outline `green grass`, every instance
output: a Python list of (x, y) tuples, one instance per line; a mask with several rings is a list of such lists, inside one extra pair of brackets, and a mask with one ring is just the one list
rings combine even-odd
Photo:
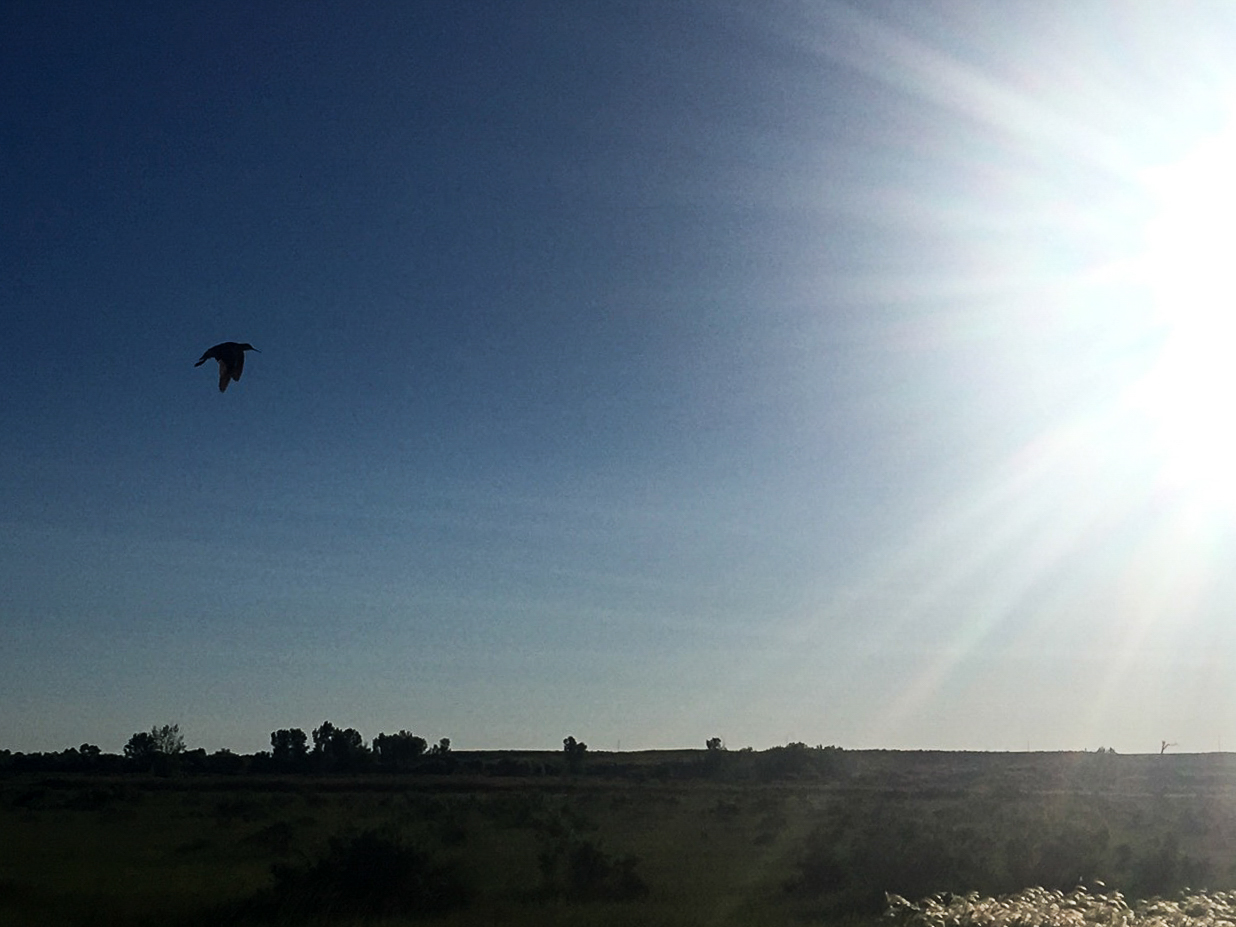
[[(1009, 898), (1032, 884), (1067, 893), (1079, 879), (1100, 879), (1131, 898), (1195, 889), (1224, 890), (1236, 884), (1236, 765), (1188, 758), (869, 754), (852, 758), (844, 775), (770, 781), (563, 778), (280, 777), (167, 779), (14, 776), (0, 779), (0, 924), (110, 925), (140, 927), (157, 924), (509, 925), (737, 925), (876, 924), (888, 892), (919, 898), (941, 891), (985, 899)], [(423, 865), (460, 889), (458, 907), (420, 915), (412, 890), (364, 886), (367, 869), (380, 870), (393, 859), (406, 869)], [(306, 877), (335, 886), (318, 908), (292, 910), (288, 886), (314, 887)], [(346, 856), (358, 836), (371, 855), (359, 876)]]
[[(320, 858), (332, 836), (378, 831), (391, 834), (454, 866), (474, 891), (474, 900), (462, 911), (428, 918), (433, 923), (629, 924), (636, 906), (641, 924), (752, 923), (752, 912), (779, 895), (778, 877), (793, 849), (795, 829), (780, 825), (772, 831), (754, 800), (707, 788), (601, 787), (563, 793), (531, 788), (491, 792), (430, 794), (394, 787), (389, 791), (263, 792), (257, 789), (213, 792), (208, 784), (189, 783), (189, 789), (136, 788), (98, 808), (81, 807), (84, 789), (61, 783), (32, 801), (17, 801), (21, 788), (8, 787), (0, 797), (0, 923), (119, 924), (182, 922), (204, 912), (232, 911), (226, 916), (246, 920), (232, 908), (271, 885), (271, 866)], [(648, 885), (648, 894), (632, 902), (570, 896), (570, 886), (548, 885), (538, 857), (557, 847), (565, 854), (582, 844), (613, 864), (627, 856), (638, 857), (634, 870)], [(353, 918), (337, 911), (326, 923), (383, 923), (383, 918)]]

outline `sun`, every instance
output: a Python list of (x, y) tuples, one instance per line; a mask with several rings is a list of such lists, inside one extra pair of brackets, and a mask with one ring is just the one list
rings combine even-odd
[(1164, 478), (1172, 485), (1204, 496), (1207, 501), (1236, 505), (1236, 129), (1235, 125), (1201, 143), (1177, 162), (1145, 171), (1142, 180), (1153, 205), (1153, 214), (1143, 231), (1143, 249), (1137, 258), (1137, 275), (1151, 291), (1155, 321), (1162, 338), (1155, 360), (1135, 389), (1135, 403), (1147, 415)]

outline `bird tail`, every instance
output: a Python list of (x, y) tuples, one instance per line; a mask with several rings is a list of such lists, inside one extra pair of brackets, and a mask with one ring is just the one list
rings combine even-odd
[(194, 364), (194, 368), (200, 366), (208, 359), (204, 356), (200, 359)]

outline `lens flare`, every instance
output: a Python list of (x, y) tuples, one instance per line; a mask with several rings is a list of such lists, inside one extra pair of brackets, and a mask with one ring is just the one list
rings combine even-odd
[(1210, 501), (1236, 504), (1236, 227), (1236, 126), (1205, 141), (1178, 162), (1146, 171), (1142, 179), (1158, 210), (1145, 228), (1144, 251), (1139, 258), (1139, 271), (1151, 292), (1164, 343), (1156, 362), (1134, 391), (1137, 405), (1150, 419), (1165, 478), (1173, 485), (1199, 493)]

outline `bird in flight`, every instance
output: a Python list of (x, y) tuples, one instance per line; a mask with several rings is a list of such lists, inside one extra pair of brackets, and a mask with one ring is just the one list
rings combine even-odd
[(244, 362), (244, 352), (250, 350), (258, 350), (248, 343), (224, 342), (209, 348), (193, 366), (201, 366), (207, 360), (213, 358), (219, 363), (219, 387), (220, 393), (226, 391), (230, 380), (239, 381), (243, 372)]

